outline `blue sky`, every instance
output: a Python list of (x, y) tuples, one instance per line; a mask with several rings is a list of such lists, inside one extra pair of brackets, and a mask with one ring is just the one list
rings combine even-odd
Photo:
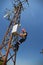
[[(42, 4), (43, 3), (38, 0), (38, 1), (37, 0), (29, 0), (29, 7), (27, 6), (24, 12), (22, 12), (22, 14), (21, 14), (21, 28), (23, 28), (24, 27), (28, 33), (27, 40), (24, 42), (24, 44), (21, 45), (19, 49), (18, 54), (17, 54), (17, 60), (16, 63), (17, 65), (42, 65), (40, 63), (43, 63), (43, 55), (42, 54), (40, 54), (41, 49), (43, 48), (43, 4)], [(3, 37), (9, 24), (9, 21), (6, 20), (6, 19), (3, 18), (4, 15), (5, 13), (5, 8), (11, 9), (12, 5), (11, 5), (11, 0), (0, 0), (0, 44), (2, 42)], [(8, 65), (10, 65), (11, 62), (10, 63), (8, 62)], [(13, 65), (13, 62), (12, 65)], [(38, 1), (39, 1), (39, 2)], [(8, 4), (9, 3), (9, 4)], [(25, 5), (26, 6), (26, 5)]]

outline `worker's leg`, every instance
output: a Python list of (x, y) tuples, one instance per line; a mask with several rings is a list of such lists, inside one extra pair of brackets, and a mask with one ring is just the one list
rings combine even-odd
[(20, 39), (16, 44), (20, 45), (21, 44), (26, 40), (24, 39)]
[(20, 39), (19, 42), (21, 43), (25, 41), (25, 39)]
[(18, 51), (19, 47), (19, 46), (16, 42), (16, 44), (12, 45), (14, 49), (15, 52), (15, 50)]
[(17, 43), (13, 45), (14, 49), (18, 50), (19, 49), (19, 45), (22, 44), (23, 41), (24, 43), (25, 39), (20, 39)]

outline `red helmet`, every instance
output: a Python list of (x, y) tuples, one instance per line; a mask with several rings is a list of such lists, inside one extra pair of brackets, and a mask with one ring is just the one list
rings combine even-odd
[(22, 32), (26, 32), (26, 31), (23, 27)]

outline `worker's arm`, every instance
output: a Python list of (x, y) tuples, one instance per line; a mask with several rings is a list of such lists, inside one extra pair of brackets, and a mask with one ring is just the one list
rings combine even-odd
[(24, 37), (28, 34), (24, 33), (19, 33), (21, 34), (17, 33), (15, 34), (18, 35), (21, 37)]
[(19, 36), (21, 37), (25, 37), (26, 33), (22, 34), (24, 33), (20, 33)]

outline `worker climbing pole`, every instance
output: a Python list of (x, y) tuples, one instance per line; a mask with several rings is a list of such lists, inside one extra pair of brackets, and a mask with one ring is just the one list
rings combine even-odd
[[(0, 46), (0, 61), (2, 61), (1, 65), (6, 65), (9, 60), (10, 60), (11, 58), (14, 63), (14, 65), (16, 65), (16, 55), (20, 45), (21, 44), (26, 40), (27, 34), (26, 30), (24, 28), (20, 31), (22, 31), (22, 33), (19, 32), (20, 29), (19, 29), (21, 25), (20, 23), (20, 19), (22, 10), (24, 10), (24, 6), (23, 8), (24, 3), (28, 2), (27, 3), (29, 6), (28, 0), (21, 1), (19, 0), (14, 0), (13, 3), (14, 3), (13, 6), (14, 4), (13, 9), (11, 13), (12, 14), (13, 12), (13, 16), (12, 19), (9, 11), (5, 16), (4, 14), (4, 18), (7, 18), (10, 22), (10, 24), (4, 37)], [(18, 38), (21, 37), (21, 39)], [(3, 52), (4, 49), (4, 54)], [(9, 55), (10, 55), (10, 56), (9, 57)]]

